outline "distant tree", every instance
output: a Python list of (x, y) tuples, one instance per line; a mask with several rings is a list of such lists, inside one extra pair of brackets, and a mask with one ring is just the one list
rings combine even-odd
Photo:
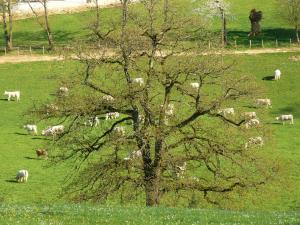
[[(199, 56), (193, 47), (185, 44), (188, 39), (198, 36), (191, 28), (200, 26), (191, 15), (181, 15), (173, 1), (144, 0), (138, 9), (128, 6), (129, 0), (122, 0), (117, 25), (114, 31), (101, 37), (98, 42), (87, 42), (78, 47), (78, 58), (82, 67), (82, 71), (74, 74), (63, 83), (68, 85), (69, 91), (68, 95), (59, 95), (50, 103), (34, 109), (33, 113), (48, 123), (63, 123), (66, 131), (52, 143), (58, 151), (52, 152), (52, 159), (60, 161), (74, 160), (74, 164), (79, 171), (66, 188), (67, 193), (76, 201), (105, 201), (110, 198), (118, 196), (123, 200), (142, 199), (148, 207), (167, 203), (171, 198), (176, 206), (179, 198), (194, 199), (191, 205), (195, 205), (198, 198), (213, 204), (224, 204), (233, 192), (240, 196), (244, 190), (261, 187), (272, 178), (276, 170), (272, 161), (265, 158), (254, 142), (248, 149), (245, 145), (251, 137), (260, 136), (265, 137), (265, 131), (263, 127), (255, 129), (244, 129), (245, 118), (238, 112), (243, 111), (243, 105), (251, 102), (259, 92), (250, 77), (230, 72), (230, 65), (223, 63), (219, 56)], [(96, 117), (101, 121), (97, 127), (87, 126), (87, 122)], [(221, 109), (235, 106), (236, 114), (227, 115)], [(108, 27), (101, 26), (101, 32), (107, 34)], [(203, 46), (201, 42), (194, 46)]]
[(42, 28), (43, 28), (47, 35), (47, 37), (49, 49), (53, 49), (54, 45), (53, 36), (50, 25), (49, 21), (48, 12), (48, 8), (47, 4), (48, 0), (37, 0), (37, 2), (38, 2), (42, 5), (43, 9), (43, 20), (40, 20), (40, 17), (39, 12), (36, 11), (33, 7), (31, 3), (31, 0), (27, 0), (27, 2), (29, 6), (30, 7), (32, 12), (36, 18), (37, 21)]
[(12, 5), (12, 1), (10, 0), (1, 0), (2, 16), (3, 25), (4, 35), (5, 44), (6, 48), (8, 51), (12, 50), (13, 45), (12, 41), (13, 29), (13, 24)]
[[(224, 0), (207, 0), (206, 2), (200, 1), (201, 5), (196, 11), (200, 12), (201, 13), (203, 17), (212, 18), (216, 17), (221, 19), (221, 42), (224, 47), (227, 43), (227, 17), (232, 15), (231, 14), (230, 9), (230, 4)], [(193, 2), (197, 2), (199, 0), (193, 0)]]
[(299, 31), (300, 25), (300, 0), (278, 0), (278, 8), (281, 15), (283, 19), (285, 19), (290, 25), (294, 26), (295, 30), (295, 36), (298, 43), (300, 43)]
[(262, 11), (256, 11), (256, 9), (252, 9), (250, 12), (249, 19), (251, 23), (251, 31), (248, 36), (252, 37), (255, 36), (259, 35), (261, 32), (260, 22), (262, 19), (263, 15)]

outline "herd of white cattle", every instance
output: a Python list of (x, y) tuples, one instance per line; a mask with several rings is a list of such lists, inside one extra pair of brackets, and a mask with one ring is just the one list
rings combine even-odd
[[(245, 121), (245, 128), (249, 129), (260, 126), (260, 122), (257, 116), (256, 112), (244, 112), (243, 114)], [(58, 135), (64, 133), (64, 125), (60, 124), (61, 125), (49, 126), (40, 132), (44, 136), (51, 136), (54, 138)], [(262, 137), (258, 136), (256, 137), (251, 137), (245, 144), (245, 148), (260, 146), (260, 147), (264, 145), (264, 141)], [(4, 94), (9, 102), (13, 97), (16, 101), (20, 101), (21, 91), (5, 91)], [(16, 176), (16, 182), (26, 182), (29, 174), (28, 171), (23, 169), (24, 170), (19, 170)], [(290, 114), (285, 115), (281, 115), (275, 118), (277, 121), (281, 121), (283, 125), (288, 120), (290, 124), (294, 124), (294, 117)], [(235, 112), (234, 108), (224, 108), (218, 110), (217, 113), (225, 117), (230, 116), (234, 116)], [(84, 123), (85, 126), (97, 127), (100, 123), (99, 117), (95, 116), (89, 118), (87, 122)], [(268, 108), (272, 106), (270, 99), (256, 99), (255, 103), (257, 107), (260, 106)], [(34, 135), (38, 135), (37, 125), (33, 124), (27, 124), (23, 126), (28, 132), (30, 134)], [(171, 116), (174, 115), (174, 104), (168, 104), (165, 109), (165, 113), (166, 117), (165, 122), (167, 126), (167, 116)], [(142, 156), (142, 150), (138, 150), (130, 153), (124, 160), (131, 160)], [(120, 117), (120, 112), (108, 112), (105, 116), (105, 120), (112, 120), (116, 119)], [(120, 135), (125, 135), (125, 126), (116, 126), (113, 130)], [(43, 156), (46, 158), (48, 157), (48, 153), (46, 149), (37, 149), (36, 153), (38, 157)], [(144, 78), (136, 78), (132, 80), (132, 83), (141, 86), (145, 85)], [(69, 90), (67, 87), (59, 87), (58, 93), (67, 97)], [(108, 102), (112, 102), (116, 99), (109, 95), (105, 95), (101, 98)], [(281, 71), (277, 69), (274, 74), (274, 80), (278, 81), (281, 77)], [(193, 90), (194, 89), (199, 90), (201, 84), (194, 82), (189, 84)], [(58, 110), (57, 106), (53, 104), (48, 105), (49, 110)], [(186, 164), (179, 168), (181, 172), (185, 170)], [(138, 121), (142, 122), (143, 118), (140, 116)], [(163, 104), (159, 107), (163, 108)]]

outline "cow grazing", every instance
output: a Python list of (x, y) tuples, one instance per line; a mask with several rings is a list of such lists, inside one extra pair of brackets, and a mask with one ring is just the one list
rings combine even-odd
[(265, 106), (268, 107), (266, 108), (271, 107), (271, 100), (269, 99), (256, 99), (256, 105), (261, 106)]
[(108, 112), (110, 113), (106, 113), (106, 120), (112, 119), (116, 119), (121, 115), (117, 112)]
[(256, 112), (244, 112), (243, 114), (246, 120), (251, 119), (257, 118)]
[(235, 113), (234, 108), (226, 108), (218, 110), (218, 113), (224, 115), (225, 116), (230, 115), (234, 115)]
[[(165, 110), (165, 114), (168, 116), (170, 116), (174, 115), (174, 104), (170, 104), (172, 103), (168, 104)], [(163, 105), (159, 106), (162, 108), (163, 108)]]
[(276, 117), (276, 120), (281, 121), (282, 121), (283, 126), (285, 121), (290, 121), (290, 124), (294, 124), (294, 119), (293, 115), (289, 114), (290, 115), (282, 115), (278, 117)]
[[(96, 116), (92, 117), (91, 116), (88, 120), (88, 124), (92, 127), (97, 127), (100, 123), (100, 121), (98, 117)], [(87, 125), (87, 123), (84, 124)]]
[(110, 95), (106, 95), (102, 96), (102, 99), (106, 101), (110, 102), (114, 101), (114, 98)]
[(16, 176), (16, 181), (19, 183), (27, 182), (27, 181), (29, 174), (27, 170), (19, 170)]
[(55, 136), (60, 134), (64, 132), (64, 125), (57, 125), (55, 126), (50, 126), (46, 128), (46, 129), (42, 131), (42, 135), (45, 136), (51, 136), (55, 137)]
[(257, 137), (255, 137), (249, 138), (248, 142), (245, 144), (245, 148), (250, 148), (248, 147), (255, 146), (253, 147), (257, 146), (262, 147), (264, 144), (263, 138), (259, 136)]
[(190, 83), (190, 86), (195, 89), (199, 89), (200, 85), (198, 82), (192, 82), (194, 83)]
[(132, 83), (137, 84), (140, 86), (143, 86), (144, 84), (144, 79), (142, 78), (134, 78), (132, 82)]
[(16, 98), (17, 101), (20, 101), (20, 91), (6, 91), (5, 90), (4, 95), (7, 95), (7, 100), (10, 101), (12, 97), (13, 98)]
[(36, 151), (37, 157), (43, 157), (48, 158), (48, 153), (46, 149), (37, 149)]
[(32, 124), (28, 124), (23, 126), (25, 130), (26, 129), (28, 132), (28, 133), (32, 134), (37, 135), (38, 131), (37, 133), (37, 125)]
[(184, 162), (180, 165), (176, 165), (175, 169), (176, 177), (179, 178), (183, 178), (184, 173), (186, 170), (187, 163), (185, 162)]
[(278, 69), (275, 70), (274, 78), (275, 80), (279, 80), (281, 77), (281, 71)]
[(69, 89), (66, 87), (60, 87), (58, 93), (62, 95), (66, 95), (64, 96), (68, 95)]
[(261, 122), (257, 119), (251, 119), (245, 123), (246, 128), (249, 129), (249, 128), (258, 126), (260, 123)]

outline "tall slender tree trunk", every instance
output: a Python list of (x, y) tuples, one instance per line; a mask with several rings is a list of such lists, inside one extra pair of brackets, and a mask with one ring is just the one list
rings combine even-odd
[[(11, 0), (6, 0), (8, 1), (3, 1), (3, 5), (2, 7), (3, 11), (2, 14), (3, 22), (4, 36), (6, 48), (9, 51), (11, 51), (13, 47), (12, 42), (13, 21), (13, 20), (11, 8)], [(7, 13), (8, 15), (8, 20), (10, 21), (7, 21)]]
[(48, 43), (50, 49), (53, 49), (54, 45), (53, 41), (53, 37), (49, 22), (48, 17), (47, 1), (48, 0), (43, 0), (44, 14), (45, 24), (45, 28), (47, 33)]
[(152, 207), (154, 206), (158, 206), (159, 204), (159, 199), (160, 195), (159, 191), (160, 183), (159, 185), (160, 178), (159, 180), (160, 174), (159, 170), (160, 171), (159, 167), (154, 167), (153, 165), (149, 164), (144, 164), (144, 174), (145, 188), (146, 202), (146, 206)]
[(221, 38), (222, 42), (222, 46), (225, 46), (227, 43), (227, 35), (226, 20), (225, 13), (223, 9), (219, 9), (221, 10), (222, 26)]

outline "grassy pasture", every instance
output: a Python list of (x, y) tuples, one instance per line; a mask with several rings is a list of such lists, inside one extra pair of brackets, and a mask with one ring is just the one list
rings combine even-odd
[[(277, 14), (275, 0), (264, 1), (256, 0), (250, 0), (246, 1), (242, 0), (228, 0), (231, 4), (232, 19), (228, 19), (228, 39), (232, 46), (236, 38), (239, 48), (248, 47), (249, 44), (248, 35), (250, 28), (250, 23), (248, 18), (250, 10), (253, 8), (263, 11), (263, 16), (262, 27), (263, 31), (262, 35), (253, 39), (252, 43), (254, 47), (261, 47), (261, 39), (264, 39), (265, 47), (275, 47), (275, 41), (277, 38), (279, 42), (279, 46), (285, 46), (289, 45), (289, 39), (294, 37), (293, 28), (285, 23)], [(90, 37), (90, 30), (88, 29), (88, 25), (95, 20), (95, 12), (91, 10), (83, 12), (69, 14), (53, 15), (50, 16), (50, 22), (54, 36), (55, 44), (65, 44), (75, 40), (86, 39)], [(45, 34), (34, 18), (15, 21), (14, 29), (13, 40), (15, 46), (38, 46), (47, 45), (46, 35)], [(107, 8), (101, 11), (102, 19), (101, 23), (104, 24), (119, 17), (119, 11), (115, 8)], [(192, 10), (198, 5), (192, 4), (190, 5), (191, 0), (178, 0), (177, 6), (179, 10)], [(209, 29), (219, 32), (220, 28), (220, 22), (217, 18)], [(0, 46), (4, 46), (4, 40), (0, 39)], [(134, 7), (139, 8), (138, 4)]]
[[(2, 172), (0, 176), (0, 202), (4, 202), (0, 214), (0, 223), (9, 217), (9, 224), (16, 223), (19, 219), (14, 215), (24, 215), (28, 220), (28, 224), (37, 223), (44, 220), (58, 225), (61, 220), (66, 224), (78, 218), (78, 224), (93, 224), (93, 221), (112, 223), (125, 220), (124, 218), (132, 218), (137, 209), (124, 210), (116, 208), (111, 209), (113, 215), (120, 214), (120, 217), (99, 218), (99, 214), (109, 209), (95, 207), (90, 208), (85, 206), (75, 205), (68, 206), (56, 205), (44, 214), (43, 208), (47, 204), (51, 204), (59, 202), (66, 203), (59, 195), (61, 186), (64, 182), (66, 172), (70, 166), (66, 164), (50, 168), (45, 160), (36, 159), (35, 149), (43, 145), (44, 141), (40, 136), (29, 136), (21, 126), (27, 122), (38, 122), (29, 120), (22, 114), (36, 101), (42, 101), (50, 99), (59, 86), (56, 78), (69, 74), (76, 69), (75, 63), (65, 62), (37, 62), (28, 64), (6, 64), (0, 65), (0, 91), (9, 90), (21, 90), (21, 102), (8, 102), (2, 95), (0, 103), (1, 122), (0, 127), (0, 168)], [(299, 137), (300, 129), (299, 121), (300, 113), (300, 91), (299, 87), (300, 77), (300, 63), (292, 61), (288, 58), (295, 55), (300, 56), (300, 54), (276, 54), (230, 57), (230, 58), (239, 62), (235, 68), (236, 73), (256, 76), (257, 82), (266, 87), (266, 96), (272, 99), (273, 106), (263, 120), (272, 127), (275, 143), (266, 148), (266, 153), (284, 160), (286, 173), (292, 182), (288, 184), (284, 183), (275, 187), (268, 187), (276, 191), (276, 196), (269, 196), (267, 192), (258, 197), (266, 199), (262, 205), (249, 204), (245, 209), (266, 210), (286, 210), (291, 211), (300, 209), (300, 181), (299, 161), (300, 157), (300, 141)], [(214, 224), (214, 221), (224, 221), (228, 219), (228, 224), (238, 217), (241, 224), (259, 221), (265, 221), (262, 214), (240, 213), (236, 218), (234, 213), (229, 213), (224, 216), (222, 211), (213, 212), (192, 210), (189, 215), (188, 210), (178, 210), (178, 215), (170, 209), (164, 209), (160, 219), (161, 223), (171, 214), (175, 224), (182, 222), (179, 218), (186, 218), (187, 223), (202, 224), (201, 220), (197, 223), (202, 212), (208, 217), (203, 223)], [(278, 124), (274, 119), (277, 115), (291, 113), (295, 116), (295, 126)], [(22, 168), (29, 169), (29, 181), (25, 184), (18, 184), (14, 182), (15, 173)], [(277, 82), (268, 79), (277, 67), (282, 70), (282, 79)], [(29, 203), (28, 210), (21, 210), (16, 204), (24, 205)], [(145, 215), (142, 219), (146, 221), (152, 221), (146, 215), (147, 209), (141, 209)], [(38, 124), (39, 132), (47, 125), (42, 122)], [(289, 219), (294, 217), (289, 214), (277, 214)], [(270, 219), (258, 224), (272, 224)], [(157, 219), (155, 208), (151, 215)], [(248, 197), (245, 201), (250, 202), (253, 195)], [(283, 224), (294, 224), (292, 220)], [(249, 221), (245, 216), (246, 214), (251, 216)], [(62, 219), (63, 215), (67, 215), (66, 219)], [(36, 205), (30, 204), (43, 203)]]
[(209, 210), (193, 209), (159, 208), (116, 207), (104, 207), (92, 205), (55, 204), (55, 205), (4, 205), (0, 206), (0, 223), (4, 225), (18, 224), (27, 225), (49, 224), (53, 225), (70, 224), (78, 225), (122, 224), (148, 224), (163, 225), (167, 224), (174, 225), (184, 224), (211, 225), (227, 224), (244, 225), (242, 224), (265, 225), (285, 224), (294, 225), (299, 224), (300, 220), (300, 214), (296, 212), (256, 212), (252, 211), (248, 212), (238, 211)]

